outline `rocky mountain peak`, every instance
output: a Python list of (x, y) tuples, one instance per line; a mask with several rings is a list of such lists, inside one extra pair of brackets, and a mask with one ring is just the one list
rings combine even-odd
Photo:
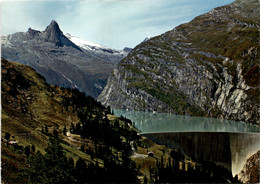
[(54, 20), (52, 20), (50, 24), (51, 25), (58, 26), (58, 23)]
[(40, 31), (29, 28), (27, 32), (20, 32), (1, 37), (1, 54), (3, 58), (13, 61), (31, 66), (39, 73), (45, 77), (48, 83), (65, 87), (76, 88), (90, 96), (97, 97), (105, 85), (108, 77), (118, 62), (124, 58), (128, 53), (121, 51), (104, 47), (100, 45), (88, 42), (69, 34), (63, 34), (64, 32), (56, 21), (50, 21), (51, 23), (45, 26), (48, 27)]
[(61, 42), (61, 37), (64, 37), (63, 33), (60, 29), (58, 23), (54, 20), (53, 19), (49, 26), (48, 25), (46, 29), (45, 30), (44, 32), (43, 30), (43, 36), (42, 34), (43, 38), (47, 41), (57, 43), (55, 44), (59, 46), (63, 46), (63, 44)]
[(26, 34), (29, 36), (34, 37), (39, 36), (41, 32), (37, 30), (31, 29), (31, 27), (30, 27), (27, 32)]
[(58, 23), (54, 20), (52, 20), (50, 24), (48, 25), (50, 26), (47, 26), (44, 32), (49, 32), (57, 34), (59, 34), (63, 35), (63, 34), (59, 27)]
[(81, 51), (81, 49), (67, 38), (63, 33), (60, 28), (58, 24), (55, 20), (52, 20), (49, 26), (47, 26), (45, 30), (42, 32), (41, 37), (44, 41), (49, 42), (55, 43), (55, 45), (59, 47), (63, 47), (64, 45), (69, 46)]

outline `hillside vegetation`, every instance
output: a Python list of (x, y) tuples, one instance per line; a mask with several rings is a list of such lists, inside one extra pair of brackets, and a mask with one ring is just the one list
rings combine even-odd
[(28, 66), (23, 65), (16, 63), (11, 63), (2, 58), (2, 182), (15, 183), (22, 181), (26, 183), (49, 183), (76, 182), (80, 183), (85, 182), (120, 182), (127, 181), (136, 183), (138, 180), (138, 171), (130, 157), (132, 150), (129, 142), (138, 139), (137, 130), (132, 126), (131, 121), (126, 122), (117, 118), (112, 118), (115, 120), (108, 120), (110, 109), (106, 108), (96, 101), (91, 97), (87, 97), (76, 89), (71, 89), (61, 88), (57, 86), (51, 86), (46, 83), (45, 79)]
[(112, 115), (110, 107), (106, 108), (92, 98), (75, 89), (62, 88), (47, 84), (44, 78), (28, 66), (8, 61), (2, 58), (2, 128), (1, 157), (2, 165), (1, 177), (3, 183), (128, 183), (195, 182), (218, 182), (235, 181), (229, 171), (210, 163), (197, 163), (187, 156), (182, 154), (180, 150), (167, 148), (166, 146), (159, 145), (146, 138), (139, 136), (139, 130), (134, 127), (134, 123), (125, 118)]

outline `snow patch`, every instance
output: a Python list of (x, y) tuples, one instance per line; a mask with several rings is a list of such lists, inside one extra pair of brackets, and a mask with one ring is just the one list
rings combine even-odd
[(149, 36), (145, 38), (143, 42), (145, 42), (151, 39), (152, 37), (153, 36)]
[(111, 55), (121, 55), (125, 57), (125, 56), (129, 53), (123, 50), (119, 50), (113, 49), (103, 46), (99, 44), (97, 44), (87, 41), (75, 36), (73, 36), (68, 33), (64, 35), (71, 41), (78, 46), (82, 48), (93, 52), (96, 53)]
[(93, 43), (82, 39), (78, 37), (70, 35), (68, 32), (67, 34), (65, 34), (66, 37), (74, 43), (79, 46), (84, 48), (85, 47), (96, 47), (105, 48), (105, 47), (98, 44)]
[(64, 78), (68, 80), (74, 87), (74, 88), (78, 88), (79, 89), (77, 85), (68, 78), (63, 74), (61, 74)]
[(94, 86), (98, 89), (102, 90), (104, 88), (99, 84), (95, 83)]

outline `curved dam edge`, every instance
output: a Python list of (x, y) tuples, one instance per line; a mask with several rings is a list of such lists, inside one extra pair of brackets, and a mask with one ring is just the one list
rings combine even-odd
[(194, 161), (199, 162), (209, 161), (213, 162), (217, 165), (222, 166), (226, 168), (231, 171), (233, 176), (239, 174), (243, 167), (249, 157), (257, 152), (260, 148), (260, 133), (254, 133), (214, 132), (164, 132), (160, 133), (141, 133), (141, 135), (146, 137), (160, 144), (166, 145), (172, 148), (176, 148), (181, 150), (185, 154), (192, 158)]

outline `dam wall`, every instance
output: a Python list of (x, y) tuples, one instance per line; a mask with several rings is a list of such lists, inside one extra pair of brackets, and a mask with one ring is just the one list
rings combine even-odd
[(231, 133), (229, 134), (230, 144), (231, 153), (232, 163), (232, 171), (233, 175), (239, 174), (242, 169), (248, 158), (254, 154), (259, 150), (260, 150), (260, 134), (254, 133)]
[(242, 169), (248, 158), (259, 150), (260, 150), (260, 133), (251, 133), (217, 132), (171, 132), (169, 133), (146, 133), (142, 135), (160, 144), (166, 145), (172, 148), (179, 149), (183, 153), (187, 155), (197, 162), (201, 163), (209, 161), (213, 162), (217, 165), (222, 166), (226, 168), (232, 172), (233, 176), (239, 173)]

